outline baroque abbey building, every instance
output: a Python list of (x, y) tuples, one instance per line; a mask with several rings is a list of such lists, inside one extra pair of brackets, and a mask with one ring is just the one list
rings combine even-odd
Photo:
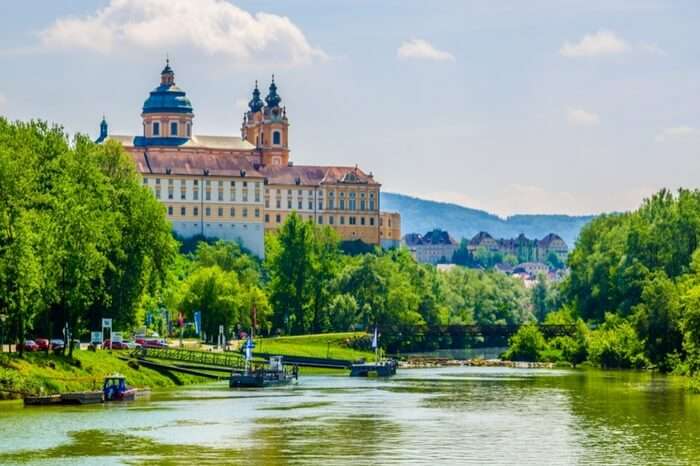
[(400, 217), (395, 213), (381, 213), (380, 208), (380, 184), (369, 174), (356, 167), (295, 165), (290, 159), (288, 118), (273, 78), (264, 101), (256, 84), (241, 126), (241, 136), (207, 136), (197, 134), (193, 123), (194, 116), (193, 107), (185, 92), (176, 85), (173, 71), (168, 62), (161, 73), (160, 85), (151, 91), (142, 108), (143, 127), (141, 135), (109, 135), (106, 119), (101, 122), (98, 144), (108, 139), (119, 141), (133, 157), (137, 168), (143, 177), (143, 182), (167, 208), (167, 215), (178, 235), (185, 238), (198, 235), (236, 241), (259, 257), (264, 256), (264, 233), (280, 227), (290, 213), (295, 211), (304, 219), (319, 225), (329, 225), (337, 231), (342, 240), (361, 240), (370, 245), (397, 246), (400, 239)]

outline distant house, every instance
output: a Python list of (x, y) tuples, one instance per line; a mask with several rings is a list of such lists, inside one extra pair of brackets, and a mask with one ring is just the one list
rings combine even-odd
[(561, 237), (555, 234), (551, 233), (539, 240), (527, 238), (524, 234), (520, 234), (518, 237), (509, 239), (494, 239), (491, 235), (486, 232), (480, 232), (469, 240), (467, 247), (469, 251), (473, 256), (480, 248), (492, 253), (500, 253), (504, 255), (511, 255), (523, 262), (538, 262), (542, 263), (547, 262), (551, 254), (554, 254), (561, 262), (565, 262), (568, 255), (568, 247)]
[(408, 248), (415, 259), (419, 262), (433, 264), (451, 262), (454, 254), (458, 247), (457, 242), (449, 236), (447, 231), (436, 229), (423, 235), (416, 233), (411, 233), (404, 236), (403, 241), (404, 245)]

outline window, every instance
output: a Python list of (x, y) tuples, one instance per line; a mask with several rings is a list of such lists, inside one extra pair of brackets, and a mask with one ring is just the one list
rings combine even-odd
[(356, 207), (355, 192), (351, 192), (350, 194), (349, 192), (349, 210), (356, 210)]
[(247, 185), (247, 181), (243, 181), (243, 187), (246, 188), (247, 188), (248, 184)]
[(361, 219), (359, 220), (361, 220), (360, 224), (363, 225), (365, 225), (365, 217), (361, 217)]
[(269, 219), (269, 214), (265, 214), (265, 223), (269, 223), (270, 217)]
[(328, 209), (330, 210), (334, 209), (334, 200), (333, 198), (329, 198), (328, 201)]
[(287, 203), (287, 207), (288, 209), (292, 209), (292, 202), (291, 198), (289, 199), (288, 199)]
[(187, 136), (188, 138), (191, 137), (191, 123), (187, 123)]
[(159, 136), (160, 134), (160, 123), (158, 122), (153, 122), (152, 130), (153, 136)]
[(278, 131), (274, 131), (273, 134), (273, 144), (276, 145), (280, 145), (281, 143), (281, 133)]
[(211, 215), (211, 211), (210, 207), (206, 207), (205, 210), (205, 214), (206, 216), (210, 216)]
[(366, 203), (365, 199), (361, 199), (360, 204), (360, 209), (364, 211), (366, 208)]
[(300, 210), (302, 210), (302, 201), (303, 200), (299, 199), (297, 205), (298, 205), (297, 209)]
[(160, 185), (161, 181), (160, 178), (156, 178), (156, 185)]
[(160, 187), (157, 187), (156, 190), (156, 196), (159, 200), (161, 197), (161, 192)]
[(260, 202), (260, 190), (256, 188), (255, 195), (255, 202)]
[(374, 226), (375, 222), (374, 221), (374, 217), (370, 217), (370, 226)]
[(211, 199), (211, 191), (207, 190), (205, 194), (205, 200), (210, 201)]
[(334, 216), (330, 215), (332, 216), (329, 216), (329, 222), (327, 222), (331, 225), (335, 224), (334, 223)]
[(341, 198), (339, 201), (339, 209), (344, 210), (345, 208), (345, 200)]
[(313, 202), (314, 201), (310, 200), (308, 202), (308, 209), (311, 210), (313, 209)]
[(223, 215), (223, 208), (218, 208), (218, 212), (217, 212), (219, 217), (222, 217)]
[(146, 185), (148, 184), (148, 178), (143, 178), (143, 184)]
[(282, 200), (278, 199), (276, 201), (276, 208), (279, 209), (281, 208), (281, 201)]
[(375, 210), (375, 201), (374, 199), (370, 199), (369, 208), (371, 210)]
[(181, 189), (181, 200), (186, 200), (186, 189), (187, 188), (183, 187)]
[(277, 224), (281, 223), (281, 217), (278, 213), (276, 216), (276, 223), (279, 223)]
[(344, 216), (340, 216), (340, 221), (338, 222), (342, 225), (344, 225), (345, 221), (344, 223)]
[(186, 207), (181, 207), (181, 216), (185, 216), (186, 214)]
[(223, 201), (224, 199), (224, 194), (222, 190), (218, 191), (218, 199), (219, 201)]
[(198, 186), (198, 181), (200, 180), (195, 179), (193, 182), (194, 186)]
[(236, 201), (236, 190), (235, 185), (232, 184), (230, 191), (230, 200), (232, 201)]
[(172, 200), (174, 196), (174, 192), (172, 187), (169, 187), (168, 190), (168, 199), (171, 200)]
[(260, 217), (260, 209), (258, 208), (256, 208), (254, 212), (255, 213), (255, 217), (258, 218)]
[(168, 206), (168, 215), (171, 216), (173, 215), (173, 208), (172, 206)]
[(198, 208), (199, 207), (194, 207), (193, 210), (193, 214), (194, 216), (198, 216), (199, 215)]
[(323, 208), (323, 202), (324, 201), (320, 200), (318, 202), (318, 210), (322, 210)]
[(178, 123), (176, 122), (171, 122), (170, 125), (170, 135), (173, 136), (177, 136), (178, 134)]
[(193, 192), (193, 200), (198, 200), (199, 198), (199, 194), (197, 189), (196, 188)]
[(323, 224), (323, 216), (319, 216), (318, 219), (318, 224)]
[(248, 192), (247, 188), (242, 191), (242, 201), (244, 202), (248, 202)]
[(235, 209), (236, 208), (232, 207), (230, 209), (230, 217), (235, 217)]
[(270, 206), (269, 199), (265, 199), (265, 208), (269, 208)]
[(247, 217), (248, 215), (248, 209), (243, 207), (242, 212), (243, 217)]
[(356, 223), (356, 217), (352, 216), (347, 220), (349, 220), (349, 224), (351, 225), (355, 225)]
[(230, 185), (231, 187), (235, 187), (235, 180), (231, 180), (233, 181), (230, 181)]

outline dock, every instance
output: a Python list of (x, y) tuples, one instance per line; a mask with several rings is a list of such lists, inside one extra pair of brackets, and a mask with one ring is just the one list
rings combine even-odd
[(79, 405), (88, 404), (98, 404), (104, 402), (103, 393), (100, 391), (91, 391), (87, 392), (73, 392), (61, 394), (30, 396), (26, 396), (24, 399), (24, 404), (28, 406), (48, 405), (67, 404)]
[(372, 363), (360, 363), (351, 365), (350, 377), (366, 377), (373, 375), (380, 377), (388, 377), (396, 374), (397, 366), (397, 362), (393, 360), (388, 360)]

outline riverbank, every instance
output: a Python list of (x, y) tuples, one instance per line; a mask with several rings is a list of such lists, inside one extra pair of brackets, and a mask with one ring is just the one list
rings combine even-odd
[(165, 370), (161, 371), (143, 367), (136, 363), (123, 360), (117, 357), (124, 352), (96, 351), (75, 351), (72, 359), (59, 355), (40, 353), (26, 353), (21, 357), (15, 353), (0, 353), (0, 399), (20, 398), (25, 394), (48, 394), (61, 392), (91, 390), (100, 388), (104, 376), (116, 373), (125, 375), (130, 386), (155, 388), (176, 386), (204, 382), (205, 378)]
[(554, 363), (544, 362), (532, 362), (512, 361), (496, 359), (484, 359), (478, 358), (461, 360), (444, 358), (422, 358), (410, 358), (405, 360), (399, 361), (399, 368), (404, 369), (432, 368), (447, 367), (460, 367), (464, 366), (481, 367), (496, 367), (519, 368), (543, 368), (550, 369), (557, 367)]
[(368, 359), (374, 358), (374, 352), (353, 348), (360, 340), (369, 338), (365, 332), (343, 332), (339, 333), (318, 334), (278, 337), (256, 339), (256, 347), (254, 352), (323, 358), (351, 360)]

